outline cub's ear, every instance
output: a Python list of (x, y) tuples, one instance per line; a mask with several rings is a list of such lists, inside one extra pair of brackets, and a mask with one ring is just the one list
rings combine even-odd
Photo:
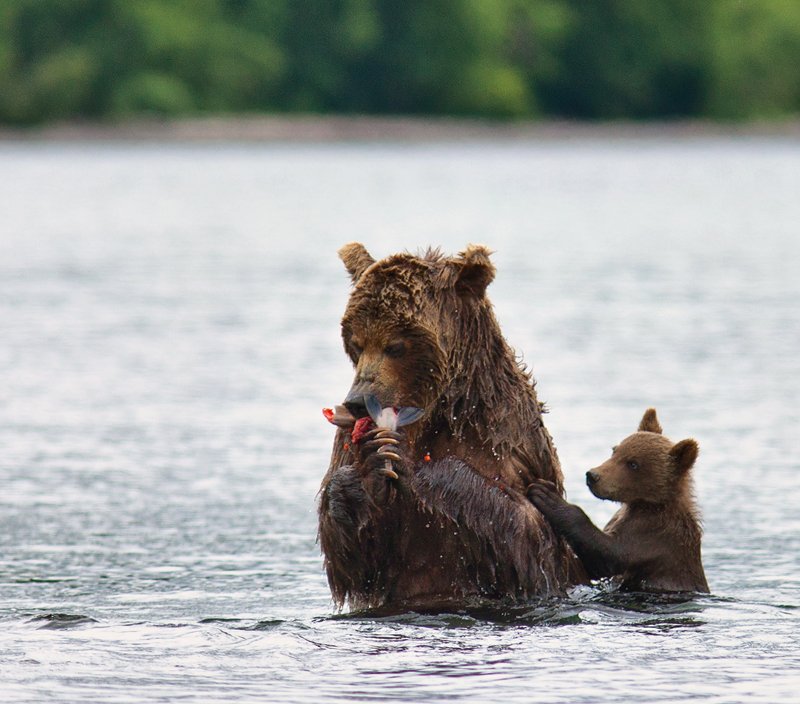
[(656, 411), (654, 408), (650, 408), (645, 411), (637, 431), (644, 432), (651, 432), (661, 434), (662, 432), (662, 428), (657, 418)]
[(483, 245), (469, 245), (465, 251), (460, 253), (455, 262), (459, 269), (456, 279), (455, 287), (458, 293), (463, 296), (470, 295), (476, 298), (482, 298), (488, 285), (493, 281), (495, 274), (495, 268), (490, 259), (491, 251)]
[(338, 255), (343, 262), (347, 270), (351, 277), (353, 284), (357, 283), (360, 278), (366, 269), (376, 261), (368, 252), (362, 244), (353, 242), (345, 245), (338, 250)]
[(694, 464), (697, 458), (699, 451), (698, 443), (693, 439), (686, 439), (677, 443), (670, 449), (669, 454), (673, 460), (678, 473), (682, 474), (688, 471)]

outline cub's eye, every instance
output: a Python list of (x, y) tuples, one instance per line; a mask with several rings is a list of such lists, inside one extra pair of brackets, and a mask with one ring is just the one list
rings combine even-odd
[(392, 343), (391, 343), (384, 348), (384, 354), (390, 357), (394, 358), (398, 358), (404, 355), (406, 350), (406, 346), (404, 341), (397, 341)]
[(350, 350), (352, 354), (356, 359), (360, 357), (363, 352), (363, 348), (355, 342), (351, 341), (350, 344)]
[(627, 468), (634, 471), (639, 469), (640, 466), (639, 463), (634, 460), (628, 460), (626, 464)]

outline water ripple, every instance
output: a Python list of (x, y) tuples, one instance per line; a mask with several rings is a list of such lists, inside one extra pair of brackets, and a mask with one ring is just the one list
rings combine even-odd
[[(180, 145), (7, 145), (0, 149), (3, 225), (0, 241), (0, 623), (1, 702), (344, 702), (348, 701), (565, 702), (792, 702), (800, 689), (800, 490), (796, 432), (800, 391), (800, 198), (800, 146), (792, 141), (720, 139), (621, 141), (608, 145), (593, 140), (457, 145), (194, 146)], [(702, 449), (695, 482), (705, 521), (704, 560), (714, 596), (642, 597), (599, 588), (575, 589), (568, 598), (506, 607), (479, 605), (452, 613), (336, 613), (326, 585), (316, 536), (316, 494), (332, 437), (318, 410), (342, 397), (353, 373), (341, 349), (338, 323), (349, 288), (335, 249), (349, 239), (364, 240), (377, 256), (436, 243), (457, 252), (469, 241), (484, 241), (497, 251), (491, 297), (507, 338), (534, 369), (565, 472), (568, 495), (602, 524), (615, 508), (590, 496), (581, 479), (653, 404), (672, 438), (697, 436)]]

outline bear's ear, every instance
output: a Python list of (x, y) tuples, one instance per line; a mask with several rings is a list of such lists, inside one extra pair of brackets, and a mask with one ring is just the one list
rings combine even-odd
[(455, 284), (458, 294), (464, 296), (469, 295), (479, 298), (483, 297), (487, 287), (495, 277), (495, 268), (490, 260), (491, 250), (481, 245), (469, 245), (465, 251), (460, 253), (455, 262), (459, 268)]
[(687, 472), (694, 464), (697, 458), (699, 451), (698, 443), (693, 439), (686, 439), (677, 443), (670, 449), (669, 454), (674, 461), (677, 472), (680, 474)]
[(376, 261), (368, 252), (362, 244), (353, 242), (345, 245), (338, 250), (338, 254), (351, 277), (353, 284), (357, 283), (360, 278), (366, 269)]
[(644, 432), (649, 432), (661, 434), (662, 432), (662, 428), (657, 418), (656, 411), (654, 408), (650, 408), (645, 411), (637, 431)]

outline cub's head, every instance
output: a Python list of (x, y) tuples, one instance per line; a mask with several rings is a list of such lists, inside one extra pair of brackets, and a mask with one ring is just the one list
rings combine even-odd
[(339, 254), (353, 282), (353, 289), (341, 323), (344, 347), (355, 367), (355, 377), (344, 403), (356, 417), (365, 415), (365, 395), (374, 394), (383, 406), (414, 406), (429, 411), (442, 393), (459, 362), (458, 355), (476, 341), (462, 339), (463, 322), (475, 317), (475, 309), (485, 303), (484, 291), (495, 275), (485, 247), (472, 246), (456, 257), (448, 258), (433, 250), (419, 256), (403, 253), (376, 261), (361, 244), (351, 243), (340, 249)]
[(698, 455), (699, 447), (695, 440), (687, 439), (674, 444), (664, 436), (654, 409), (648, 409), (642, 419), (637, 432), (627, 437), (613, 449), (612, 456), (601, 465), (587, 472), (586, 477), (587, 485), (596, 497), (628, 504), (637, 502), (664, 504), (674, 500), (688, 483), (689, 472)]

